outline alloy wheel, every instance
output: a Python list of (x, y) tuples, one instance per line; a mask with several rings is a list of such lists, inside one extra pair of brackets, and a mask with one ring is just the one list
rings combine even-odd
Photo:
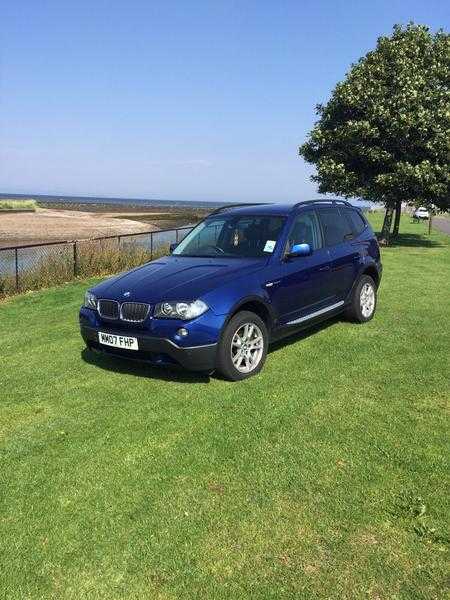
[(361, 311), (364, 317), (367, 318), (371, 316), (374, 310), (375, 306), (375, 292), (373, 287), (370, 283), (366, 283), (361, 287), (360, 298), (360, 305)]
[(264, 349), (264, 338), (261, 329), (254, 323), (245, 323), (236, 330), (233, 336), (231, 343), (231, 358), (234, 366), (240, 373), (249, 373), (257, 367), (263, 355)]

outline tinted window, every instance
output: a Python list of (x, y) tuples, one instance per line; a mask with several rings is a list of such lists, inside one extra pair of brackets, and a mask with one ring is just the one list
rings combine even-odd
[(322, 246), (320, 230), (316, 213), (313, 211), (301, 212), (296, 218), (289, 235), (288, 240), (288, 250), (294, 245), (297, 244), (305, 243), (309, 244), (313, 251)]
[(321, 223), (326, 247), (336, 245), (344, 241), (345, 236), (352, 235), (352, 232), (349, 224), (346, 218), (339, 212), (338, 208), (324, 208), (319, 210), (319, 216)]
[(352, 231), (353, 235), (358, 235), (364, 230), (366, 226), (365, 222), (361, 216), (356, 210), (352, 209), (344, 209), (344, 213), (348, 220)]

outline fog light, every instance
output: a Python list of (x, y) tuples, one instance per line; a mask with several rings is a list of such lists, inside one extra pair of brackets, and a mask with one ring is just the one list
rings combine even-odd
[(188, 335), (188, 330), (184, 328), (179, 328), (177, 332), (178, 335), (184, 337)]

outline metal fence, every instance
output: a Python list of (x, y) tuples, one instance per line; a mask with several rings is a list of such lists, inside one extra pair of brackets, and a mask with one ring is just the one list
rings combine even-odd
[(68, 281), (79, 276), (90, 276), (111, 273), (133, 267), (168, 253), (170, 244), (180, 242), (193, 226), (184, 226), (179, 228), (132, 234), (109, 236), (80, 240), (51, 242), (0, 248), (0, 295), (40, 288), (53, 284)]

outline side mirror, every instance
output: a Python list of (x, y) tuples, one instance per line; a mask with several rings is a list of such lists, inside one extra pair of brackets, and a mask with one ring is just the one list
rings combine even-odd
[(291, 248), (289, 254), (288, 252), (288, 257), (293, 258), (295, 257), (308, 256), (312, 254), (312, 250), (310, 245), (306, 243), (302, 243), (300, 244), (294, 244)]
[(170, 244), (169, 249), (170, 254), (172, 254), (174, 250), (175, 250), (178, 245), (178, 243), (176, 242)]

